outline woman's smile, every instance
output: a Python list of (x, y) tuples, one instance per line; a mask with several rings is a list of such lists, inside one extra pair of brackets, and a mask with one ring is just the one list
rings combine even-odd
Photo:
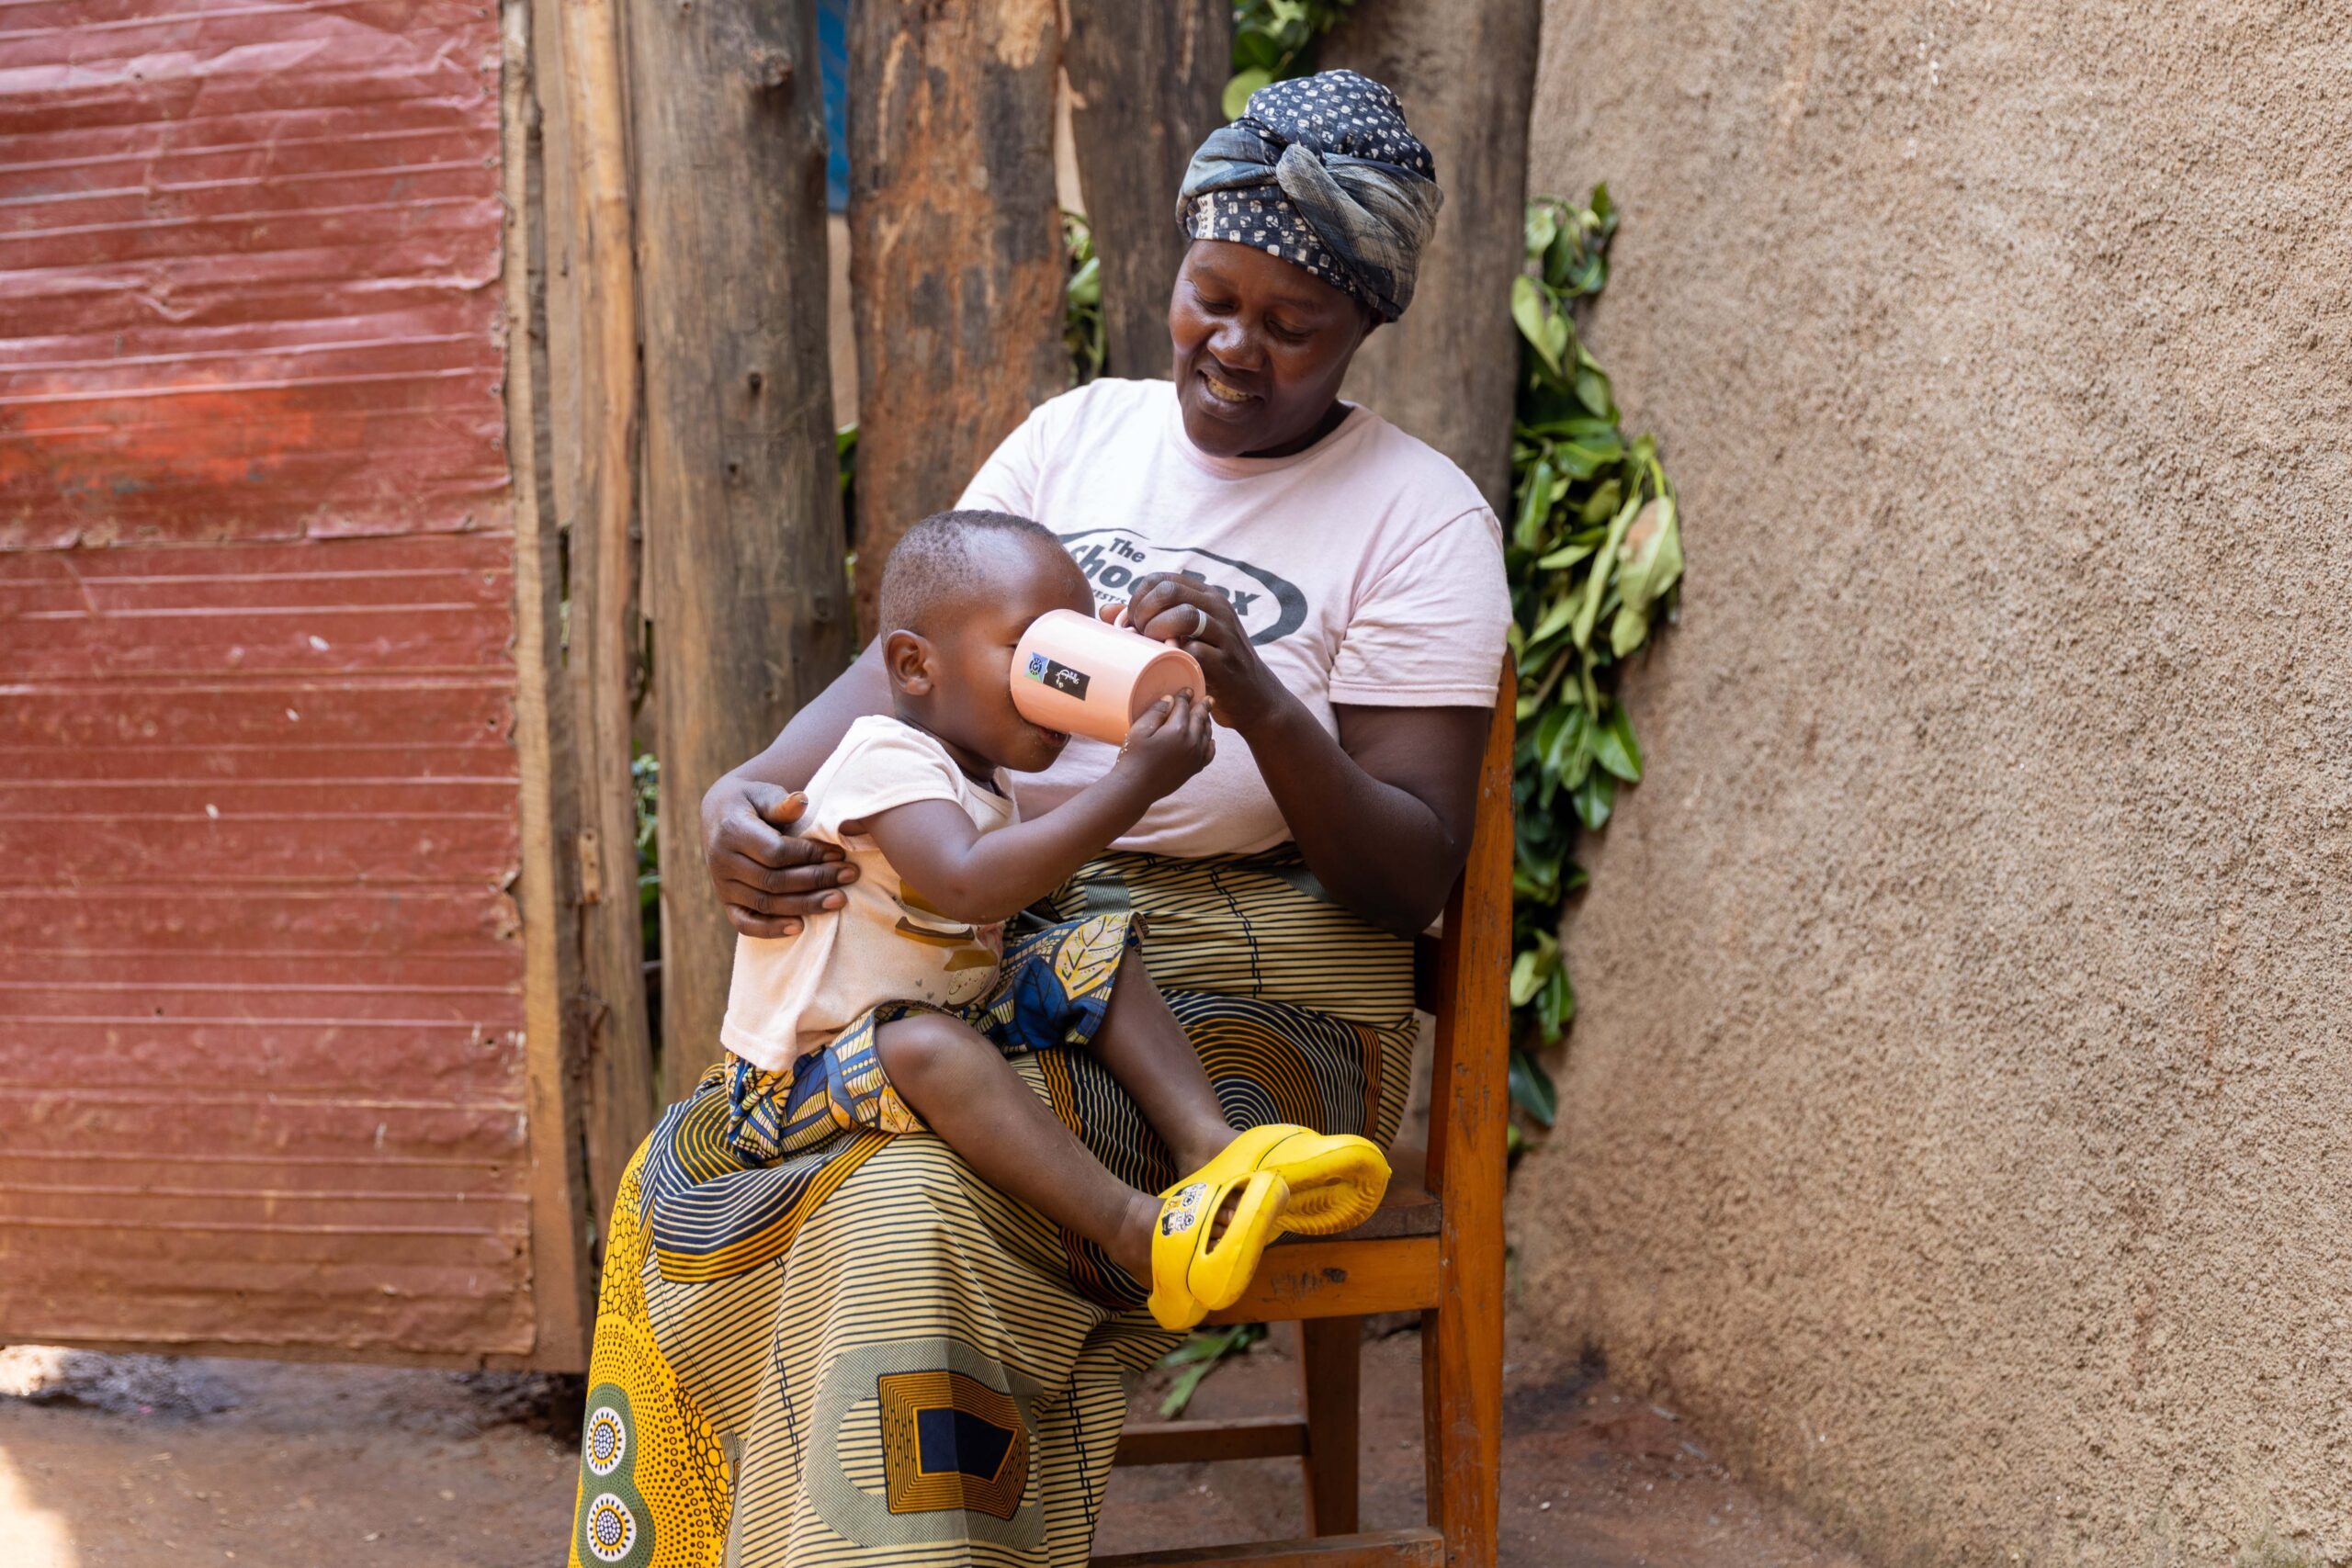
[(1198, 373), (1203, 387), (1216, 402), (1230, 407), (1238, 408), (1257, 400), (1257, 394), (1243, 389), (1220, 378), (1211, 370), (1204, 368)]

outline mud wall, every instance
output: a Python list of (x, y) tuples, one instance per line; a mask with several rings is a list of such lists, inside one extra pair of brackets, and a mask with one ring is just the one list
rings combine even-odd
[(1627, 214), (1612, 287), (1590, 330), (1634, 423), (1660, 434), (1685, 497), (1690, 570), (1679, 624), (1628, 683), (1651, 771), (1589, 859), (1595, 886), (1567, 928), (1583, 1015), (1562, 1068), (1562, 1128), (1520, 1172), (1513, 1221), (1531, 1333), (1561, 1351), (1596, 1343), (1618, 1373), (1676, 1399), (1735, 1460), (1889, 1563), (2220, 1564), (2352, 1562), (2352, 19), (2320, 5), (2028, 0), (1988, 5), (1559, 0), (1546, 8), (1530, 188), (1566, 191), (1605, 177)]

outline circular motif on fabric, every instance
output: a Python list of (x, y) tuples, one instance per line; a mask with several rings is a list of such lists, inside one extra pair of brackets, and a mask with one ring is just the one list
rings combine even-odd
[(619, 1497), (608, 1492), (597, 1495), (589, 1505), (585, 1543), (598, 1561), (616, 1563), (626, 1556), (635, 1543), (639, 1526), (633, 1514)]
[(600, 1477), (609, 1475), (618, 1466), (627, 1450), (627, 1428), (617, 1412), (607, 1406), (596, 1408), (592, 1414), (583, 1435), (583, 1459), (588, 1471)]

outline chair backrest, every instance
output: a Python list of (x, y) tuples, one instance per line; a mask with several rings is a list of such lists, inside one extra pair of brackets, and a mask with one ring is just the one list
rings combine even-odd
[(1514, 833), (1511, 787), (1517, 692), (1516, 671), (1508, 658), (1480, 762), (1471, 840), (1464, 868), (1447, 905), (1430, 998), (1435, 1033), (1427, 1183), (1444, 1205), (1445, 1228), (1486, 1251), (1485, 1236), (1491, 1235), (1494, 1268), (1500, 1270), (1501, 1201), (1509, 1098), (1508, 975), (1511, 961)]

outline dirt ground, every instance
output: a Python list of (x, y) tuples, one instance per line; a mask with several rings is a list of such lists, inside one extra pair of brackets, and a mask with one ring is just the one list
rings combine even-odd
[[(554, 1379), (277, 1363), (101, 1357), (20, 1347), (0, 1352), (0, 1562), (6, 1568), (178, 1568), (205, 1561), (277, 1568), (431, 1562), (441, 1568), (504, 1568), (560, 1561), (572, 1500), (574, 1393)], [(1615, 1392), (1603, 1377), (1574, 1370), (1558, 1377), (1514, 1378), (1504, 1419), (1503, 1562), (1521, 1568), (1860, 1568), (1859, 1561), (1815, 1542), (1788, 1515), (1737, 1487), (1679, 1419)], [(1295, 1533), (1302, 1519), (1295, 1463), (1272, 1461), (1119, 1472), (1113, 1483), (1097, 1549), (1113, 1551)], [(1415, 1523), (1422, 1508), (1417, 1342), (1409, 1334), (1366, 1344), (1365, 1528)], [(1280, 1336), (1210, 1377), (1194, 1402), (1194, 1415), (1266, 1413), (1284, 1407), (1295, 1371)], [(1138, 1412), (1158, 1402), (1161, 1379), (1137, 1389)]]

